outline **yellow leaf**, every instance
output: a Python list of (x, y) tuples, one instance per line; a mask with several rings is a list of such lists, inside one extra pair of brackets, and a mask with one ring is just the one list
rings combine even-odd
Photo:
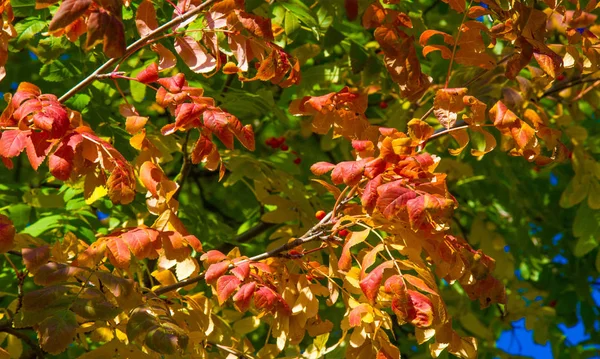
[(94, 202), (107, 195), (108, 192), (106, 186), (102, 185), (94, 188), (94, 189), (90, 196), (85, 199), (85, 203), (89, 205), (93, 204)]
[(233, 330), (241, 336), (243, 336), (255, 330), (259, 327), (260, 323), (260, 321), (257, 317), (253, 316), (249, 317), (247, 317), (242, 319), (238, 321), (233, 324)]

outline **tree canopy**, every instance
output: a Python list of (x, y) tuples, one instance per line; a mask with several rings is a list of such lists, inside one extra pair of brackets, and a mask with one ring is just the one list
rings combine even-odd
[[(512, 0), (213, 0), (0, 0), (0, 89), (4, 97), (0, 119), (0, 345), (0, 358), (361, 358), (514, 357), (495, 347), (498, 336), (522, 317), (538, 343), (550, 342), (555, 358), (589, 358), (598, 354), (600, 311), (591, 294), (600, 284), (600, 128), (596, 114), (600, 99), (600, 30), (596, 0), (542, 1)], [(590, 339), (572, 346), (558, 327), (583, 322)]]

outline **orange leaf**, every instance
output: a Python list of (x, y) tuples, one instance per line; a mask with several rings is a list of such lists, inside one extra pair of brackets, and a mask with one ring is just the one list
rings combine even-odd
[(468, 133), (466, 129), (458, 129), (460, 130), (455, 130), (450, 132), (451, 136), (458, 142), (459, 146), (459, 148), (455, 149), (451, 149), (451, 148), (448, 150), (450, 154), (456, 156), (460, 154), (466, 147), (469, 142), (469, 137)]
[(434, 101), (434, 113), (441, 124), (448, 129), (454, 126), (457, 119), (458, 113), (464, 109), (463, 97), (467, 94), (467, 88), (453, 88), (451, 89), (441, 89), (437, 91)]
[(176, 37), (174, 46), (176, 51), (181, 57), (189, 68), (191, 71), (198, 73), (207, 73), (213, 71), (216, 67), (216, 61), (214, 57), (206, 51), (206, 49), (195, 40), (187, 35), (182, 37)]
[(352, 247), (366, 240), (371, 230), (367, 229), (363, 231), (353, 231), (350, 236), (346, 240), (341, 255), (338, 262), (338, 266), (340, 270), (346, 271), (350, 269), (352, 264), (352, 260), (350, 251), (351, 247)]
[(122, 269), (126, 269), (130, 266), (131, 256), (130, 251), (126, 243), (120, 238), (113, 238), (107, 242), (108, 253), (107, 254), (110, 261), (115, 267)]
[(140, 4), (137, 10), (136, 17), (136, 21), (135, 19), (137, 29), (140, 36), (144, 37), (159, 26), (156, 17), (156, 12), (153, 5), (151, 1), (147, 0), (143, 0)]
[(92, 4), (92, 0), (64, 0), (61, 4), (58, 10), (55, 14), (52, 20), (49, 25), (48, 29), (50, 32), (58, 30), (63, 28), (70, 24), (76, 20), (85, 13)]

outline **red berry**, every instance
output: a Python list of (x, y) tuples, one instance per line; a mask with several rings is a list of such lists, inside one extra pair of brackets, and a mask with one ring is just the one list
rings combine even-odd
[(323, 219), (326, 215), (325, 211), (321, 210), (320, 210), (315, 213), (315, 216), (319, 221)]
[(290, 148), (286, 145), (284, 144), (283, 145), (282, 144), (280, 148), (282, 151), (286, 151)]
[(302, 161), (300, 157), (297, 158), (293, 160), (294, 164), (299, 165), (301, 162)]
[(346, 237), (349, 233), (350, 232), (346, 229), (343, 229), (339, 231), (338, 234), (341, 237)]
[(565, 79), (565, 75), (563, 74), (558, 75), (556, 78), (558, 81), (563, 81)]
[(551, 300), (553, 301), (550, 301), (548, 305), (553, 308), (556, 306), (557, 302), (556, 300)]
[(382, 101), (379, 103), (379, 107), (382, 109), (387, 109), (388, 107), (388, 103), (384, 101)]

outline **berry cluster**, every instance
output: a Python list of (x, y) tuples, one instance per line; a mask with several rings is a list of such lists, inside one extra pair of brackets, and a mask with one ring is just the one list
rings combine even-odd
[(284, 136), (282, 136), (277, 138), (275, 137), (271, 137), (265, 141), (265, 144), (270, 147), (274, 149), (281, 149), (282, 151), (286, 151), (290, 148), (285, 144), (285, 140), (286, 140)]
[[(265, 144), (273, 149), (279, 149), (283, 151), (287, 151), (289, 150), (289, 146), (285, 143), (286, 139), (283, 135), (279, 137), (271, 137), (266, 140), (265, 139)], [(293, 162), (297, 165), (301, 164), (301, 159), (296, 151), (291, 151), (296, 157)]]

